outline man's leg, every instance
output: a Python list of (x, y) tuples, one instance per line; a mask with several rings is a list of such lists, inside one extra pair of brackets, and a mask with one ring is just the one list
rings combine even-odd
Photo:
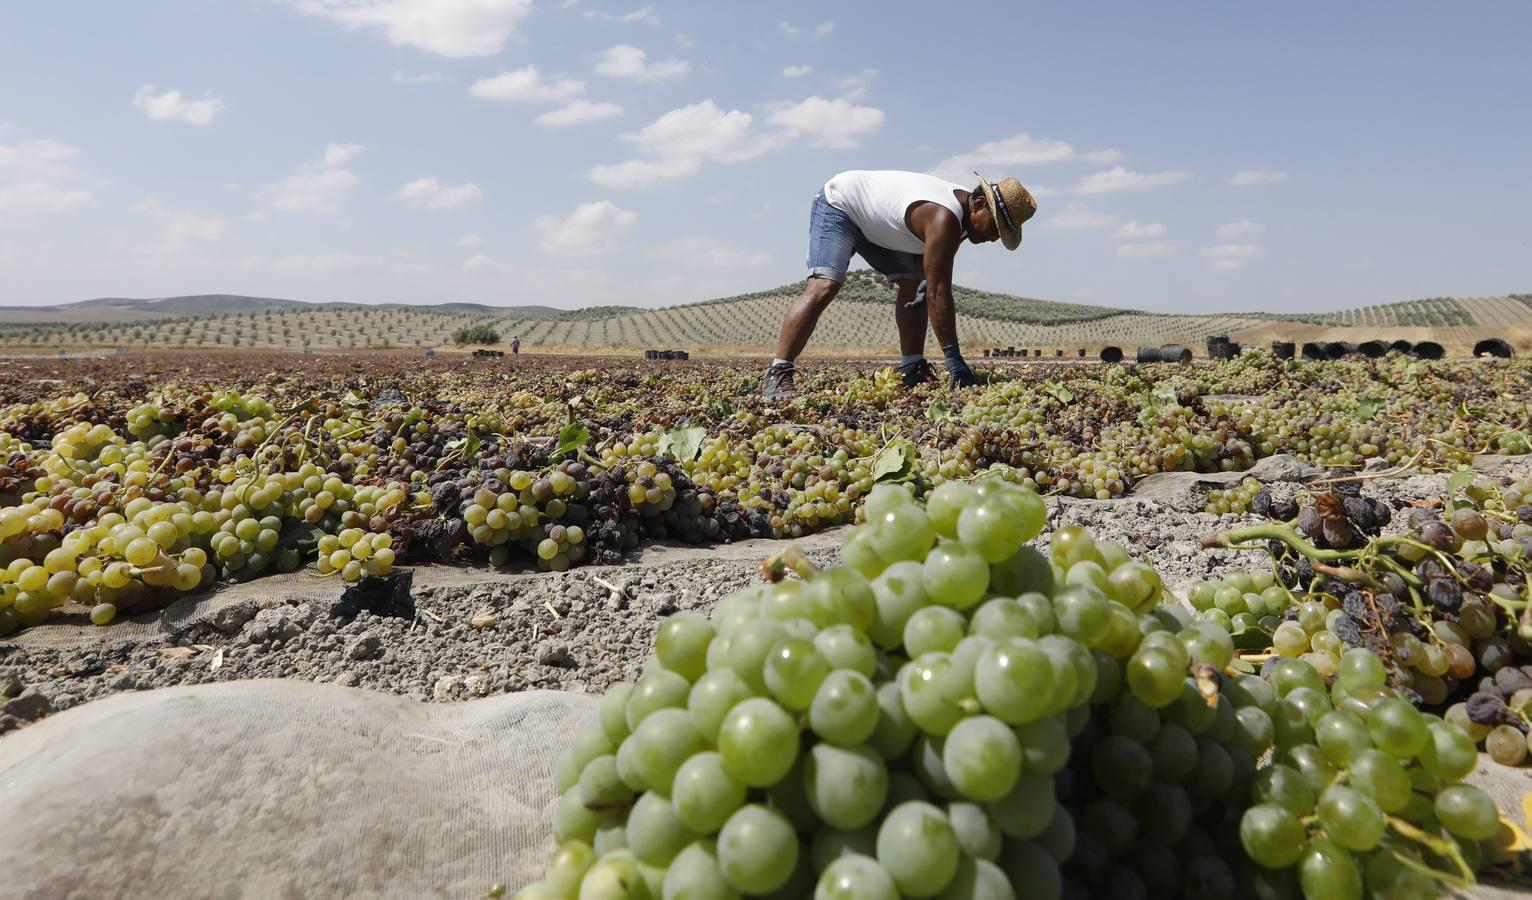
[(841, 284), (827, 278), (810, 276), (807, 280), (804, 291), (790, 306), (782, 324), (776, 346), (776, 360), (792, 362), (800, 355), (813, 332), (822, 313), (839, 291)]
[(927, 338), (927, 329), (928, 317), (923, 304), (915, 304), (919, 284), (918, 280), (900, 280), (898, 284), (898, 290), (896, 300), (896, 321), (900, 338), (900, 349), (903, 362), (908, 362), (913, 357), (922, 357)]

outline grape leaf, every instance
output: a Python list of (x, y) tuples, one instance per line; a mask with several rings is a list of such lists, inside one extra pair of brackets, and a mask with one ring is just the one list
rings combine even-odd
[(893, 482), (906, 480), (912, 476), (915, 466), (915, 446), (907, 440), (895, 440), (883, 447), (874, 457), (873, 476), (875, 482)]
[(1048, 382), (1043, 386), (1043, 390), (1061, 403), (1066, 404), (1071, 403), (1074, 398), (1073, 394), (1063, 385), (1056, 382)]
[(295, 549), (301, 554), (306, 556), (316, 550), (319, 539), (324, 533), (322, 529), (315, 525), (301, 521), (291, 524), (283, 530), (277, 545), (277, 550)]
[(706, 428), (699, 426), (688, 428), (677, 427), (662, 435), (659, 442), (659, 452), (663, 455), (668, 455), (679, 462), (688, 462), (696, 459), (700, 454), (702, 445), (706, 438)]
[(341, 402), (346, 405), (355, 407), (359, 407), (367, 405), (366, 401), (357, 391), (349, 391), (342, 397)]
[(1453, 494), (1465, 487), (1473, 481), (1476, 474), (1472, 471), (1466, 470), (1457, 472), (1448, 477), (1447, 482), (1448, 493)]
[(582, 423), (572, 422), (560, 430), (556, 454), (561, 455), (581, 450), (590, 441), (590, 432)]
[(927, 411), (928, 418), (934, 422), (939, 422), (951, 420), (955, 417), (952, 410), (940, 401), (936, 401), (931, 404)]
[(1256, 651), (1265, 650), (1271, 646), (1272, 635), (1259, 627), (1245, 629), (1232, 635), (1234, 645), (1237, 650)]
[(1384, 405), (1384, 400), (1374, 395), (1367, 395), (1357, 402), (1357, 417), (1360, 422), (1371, 422)]

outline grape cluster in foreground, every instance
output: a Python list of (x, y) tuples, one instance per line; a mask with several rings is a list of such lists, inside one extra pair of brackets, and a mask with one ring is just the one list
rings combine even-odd
[[(1037, 495), (996, 478), (937, 487), (923, 508), (901, 487), (879, 486), (867, 498), (868, 521), (847, 536), (841, 567), (818, 571), (791, 549), (764, 567), (770, 582), (728, 596), (708, 618), (683, 612), (665, 621), (639, 680), (612, 688), (556, 768), (555, 850), (541, 880), (520, 890), (521, 898), (847, 898), (1304, 897), (1308, 900), (1434, 896), (1439, 883), (1468, 884), (1499, 827), (1495, 806), (1483, 792), (1460, 781), (1477, 759), (1470, 739), (1453, 725), (1419, 711), (1390, 686), (1383, 663), (1364, 649), (1339, 649), (1330, 682), (1303, 658), (1276, 658), (1259, 673), (1239, 659), (1217, 600), (1198, 615), (1164, 593), (1155, 570), (1077, 527), (1054, 531), (1047, 558), (1026, 544), (1044, 525), (1045, 509)], [(1226, 585), (1247, 608), (1261, 583)]]

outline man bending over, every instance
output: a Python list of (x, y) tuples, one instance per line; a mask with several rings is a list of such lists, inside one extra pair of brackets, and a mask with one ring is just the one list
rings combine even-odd
[(794, 366), (822, 314), (844, 282), (853, 252), (860, 255), (872, 268), (897, 285), (896, 316), (901, 345), (901, 374), (907, 387), (935, 377), (923, 356), (927, 317), (943, 351), (951, 387), (975, 385), (978, 380), (960, 354), (951, 286), (954, 257), (965, 240), (977, 244), (1000, 240), (1008, 250), (1015, 250), (1022, 240), (1022, 226), (1036, 211), (1035, 199), (1015, 178), (993, 183), (981, 178), (972, 191), (934, 176), (910, 172), (852, 170), (834, 176), (815, 197), (811, 209), (807, 283), (803, 294), (789, 307), (779, 335), (775, 358), (762, 379), (761, 393), (768, 398), (794, 395)]

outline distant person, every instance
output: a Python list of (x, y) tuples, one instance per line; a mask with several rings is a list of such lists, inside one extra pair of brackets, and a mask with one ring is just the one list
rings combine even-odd
[(794, 395), (795, 362), (811, 336), (819, 318), (841, 288), (854, 252), (898, 288), (895, 310), (901, 345), (900, 375), (909, 388), (936, 377), (924, 357), (927, 317), (942, 349), (951, 387), (976, 385), (979, 381), (960, 354), (951, 286), (954, 257), (964, 240), (977, 244), (1001, 240), (1006, 248), (1014, 251), (1022, 239), (1022, 225), (1036, 213), (1036, 202), (1016, 178), (993, 183), (982, 178), (972, 190), (933, 176), (911, 172), (853, 170), (835, 175), (813, 199), (809, 226), (808, 278), (804, 292), (789, 308), (781, 328), (773, 362), (762, 377), (761, 394), (767, 398)]
[(520, 341), (519, 336), (513, 336), (513, 339), (511, 343), (511, 349), (514, 357), (519, 355)]

